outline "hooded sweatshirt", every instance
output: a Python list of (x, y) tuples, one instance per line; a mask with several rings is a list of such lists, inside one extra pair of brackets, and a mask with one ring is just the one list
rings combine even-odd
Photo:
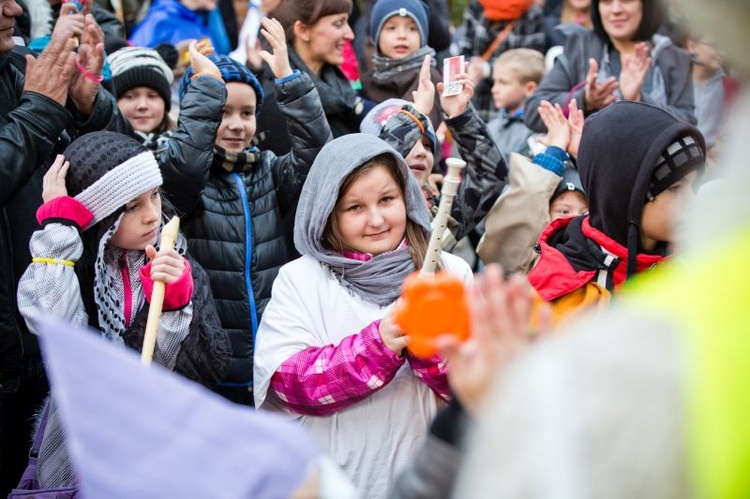
[[(554, 301), (595, 281), (599, 287), (602, 296), (606, 296), (627, 278), (660, 262), (669, 252), (669, 244), (659, 244), (654, 252), (646, 254), (640, 245), (640, 226), (643, 209), (649, 197), (649, 185), (662, 152), (679, 137), (689, 136), (694, 139), (700, 156), (705, 157), (705, 142), (697, 128), (678, 120), (664, 110), (647, 104), (622, 101), (611, 105), (586, 120), (579, 150), (578, 165), (582, 183), (589, 200), (589, 214), (578, 218), (557, 220), (547, 227), (540, 238), (537, 249), (540, 254), (540, 261), (528, 276), (529, 281), (545, 301)], [(673, 182), (701, 166), (701, 161), (695, 161), (680, 170)]]

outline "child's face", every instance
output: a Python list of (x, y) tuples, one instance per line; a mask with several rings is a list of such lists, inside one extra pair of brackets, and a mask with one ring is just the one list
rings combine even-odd
[(371, 169), (356, 180), (338, 201), (334, 209), (335, 221), (341, 235), (345, 249), (376, 255), (396, 249), (405, 236), (407, 218), (404, 197), (398, 184), (386, 166), (378, 165)]
[(165, 103), (160, 94), (155, 90), (148, 87), (141, 86), (130, 89), (119, 97), (117, 101), (119, 108), (123, 114), (129, 121), (134, 130), (146, 133), (154, 131), (163, 121), (165, 112)]
[(393, 59), (402, 59), (412, 54), (420, 48), (421, 42), (421, 36), (417, 24), (410, 16), (393, 15), (384, 24), (379, 35), (378, 42), (378, 46), (381, 54), (386, 57)]
[(128, 250), (144, 250), (146, 246), (155, 244), (157, 235), (161, 220), (161, 199), (158, 187), (142, 194), (127, 204), (119, 226), (111, 240), (111, 244), (117, 247)]
[(511, 113), (518, 111), (523, 107), (526, 99), (532, 95), (537, 86), (535, 82), (523, 82), (515, 70), (507, 66), (497, 64), (493, 70), (493, 84), (491, 92), (495, 106), (499, 109), (504, 109)]
[(250, 85), (239, 82), (230, 82), (226, 84), (227, 92), (227, 99), (223, 109), (222, 121), (217, 132), (216, 145), (229, 152), (236, 153), (242, 152), (249, 147), (256, 131), (256, 93)]
[(434, 164), (434, 157), (430, 140), (426, 136), (422, 135), (405, 159), (406, 162), (416, 178), (419, 185), (422, 186), (427, 182), (429, 176), (432, 172)]
[(577, 191), (566, 191), (554, 198), (550, 206), (549, 214), (550, 220), (554, 220), (565, 217), (574, 217), (588, 213), (588, 204), (585, 196), (581, 193)]
[(643, 248), (648, 251), (652, 251), (658, 242), (674, 242), (675, 228), (679, 217), (684, 211), (686, 204), (694, 198), (693, 185), (698, 173), (693, 171), (667, 188), (655, 197), (653, 201), (647, 202), (644, 206), (641, 221), (641, 240)]
[(301, 43), (306, 46), (304, 53), (314, 62), (321, 64), (325, 63), (339, 67), (344, 61), (343, 55), (346, 42), (354, 39), (354, 34), (348, 23), (348, 13), (340, 13), (321, 17), (313, 26), (303, 26), (295, 44)]

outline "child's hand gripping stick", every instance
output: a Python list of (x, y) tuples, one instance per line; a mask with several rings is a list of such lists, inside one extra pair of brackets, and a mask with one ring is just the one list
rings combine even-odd
[(461, 179), (460, 172), (466, 165), (465, 161), (455, 158), (450, 158), (446, 160), (448, 171), (443, 184), (438, 212), (432, 224), (432, 232), (423, 266), (419, 273), (414, 273), (405, 280), (401, 299), (394, 311), (394, 320), (401, 327), (408, 337), (408, 349), (415, 355), (422, 358), (429, 358), (439, 353), (435, 344), (435, 339), (444, 334), (452, 334), (462, 341), (469, 337), (468, 309), (464, 297), (464, 282), (450, 273), (442, 272), (435, 276), (435, 270), (441, 249), (441, 244), (447, 225), (448, 216)]
[[(161, 281), (155, 281), (153, 287), (146, 327), (141, 358), (141, 363), (147, 365), (151, 363), (154, 351), (158, 326), (161, 316), (165, 292), (165, 283)], [(169, 251), (173, 249), (178, 235), (180, 219), (175, 216), (162, 228), (160, 240), (159, 251), (164, 252)]]

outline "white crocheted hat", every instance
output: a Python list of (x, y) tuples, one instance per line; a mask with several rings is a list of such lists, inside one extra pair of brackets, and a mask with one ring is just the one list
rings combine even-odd
[(86, 134), (69, 145), (63, 155), (71, 163), (65, 180), (69, 195), (79, 201), (92, 213), (94, 218), (87, 228), (94, 225), (115, 212), (140, 195), (162, 184), (162, 176), (158, 165), (152, 153), (136, 140), (125, 135), (105, 131)]

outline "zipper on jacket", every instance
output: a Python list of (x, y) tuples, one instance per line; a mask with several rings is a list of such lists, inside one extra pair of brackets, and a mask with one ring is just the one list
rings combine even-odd
[(127, 250), (123, 250), (120, 261), (121, 276), (123, 281), (124, 301), (124, 310), (125, 328), (130, 326), (132, 311), (132, 290), (130, 280), (129, 271), (126, 258)]
[(245, 224), (245, 261), (244, 274), (247, 291), (249, 299), (250, 316), (252, 327), (252, 345), (254, 353), (258, 324), (256, 306), (250, 273), (252, 262), (252, 250), (253, 246), (252, 235), (252, 221), (244, 182), (241, 176), (237, 173), (232, 173), (238, 187), (242, 201)]

